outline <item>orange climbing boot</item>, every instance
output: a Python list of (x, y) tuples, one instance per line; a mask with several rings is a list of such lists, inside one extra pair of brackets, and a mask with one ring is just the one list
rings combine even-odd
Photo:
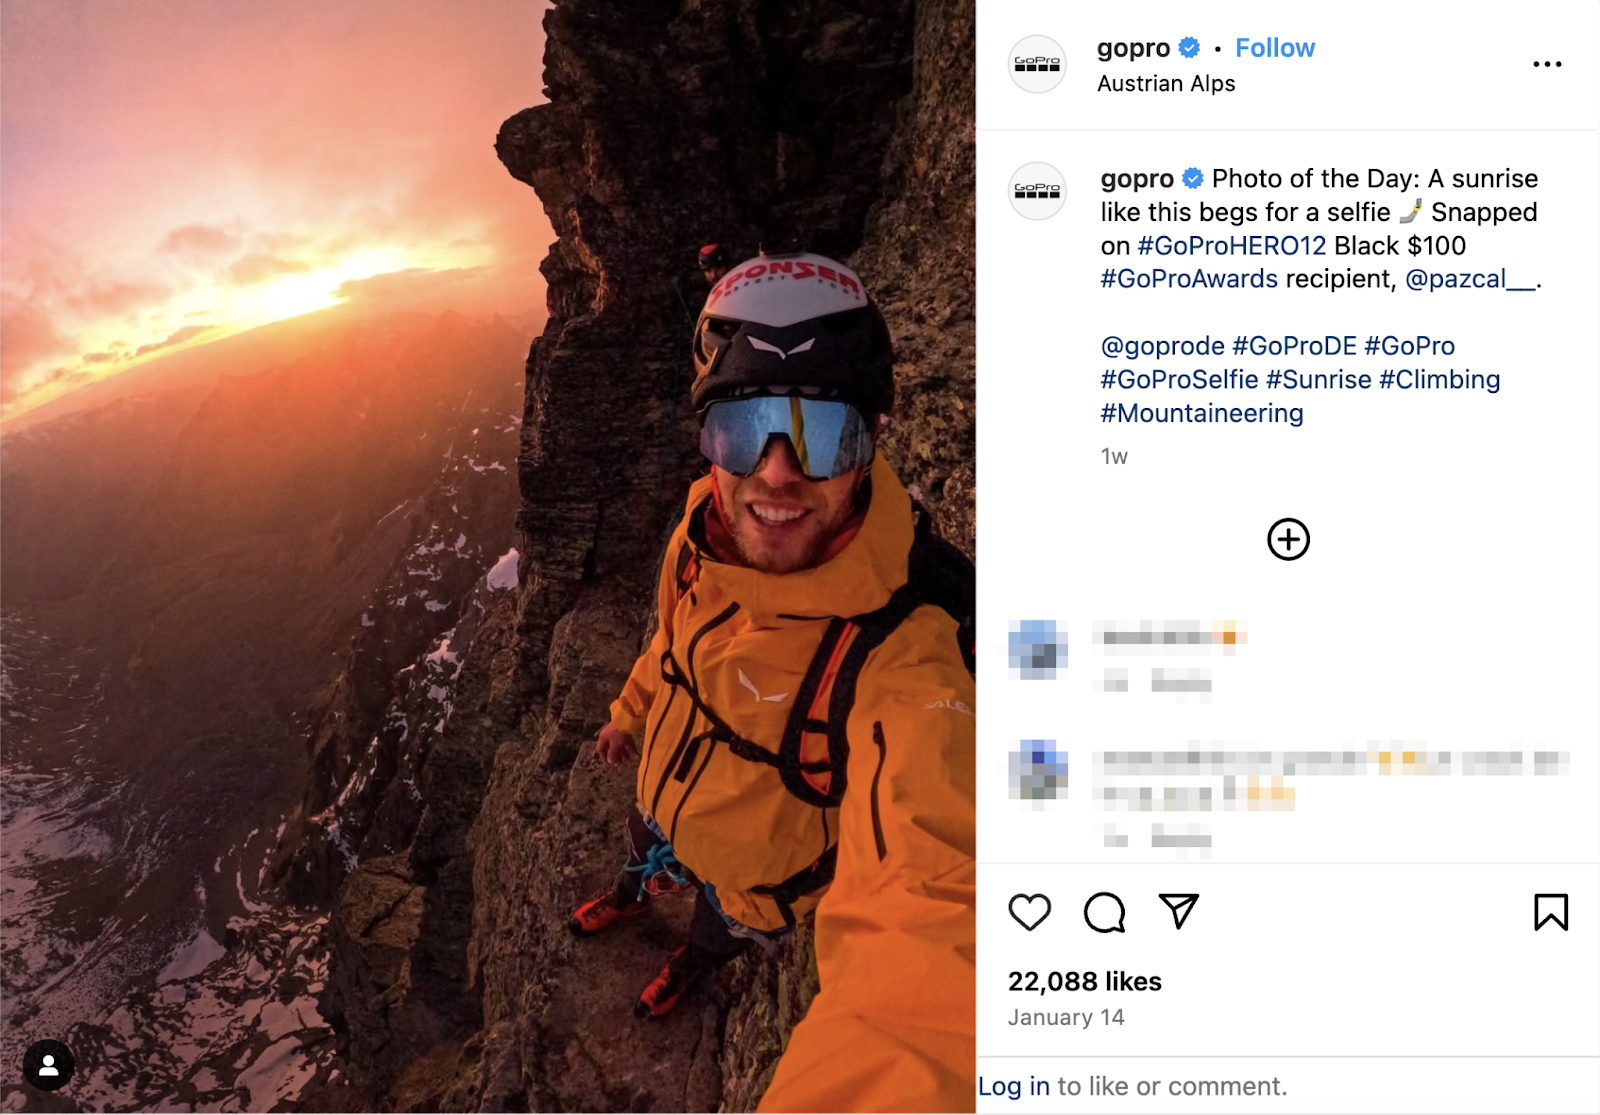
[(646, 1020), (663, 1017), (674, 1009), (682, 995), (707, 969), (705, 965), (697, 963), (690, 957), (690, 949), (686, 946), (676, 950), (658, 974), (642, 991), (634, 1008), (635, 1017)]
[(569, 917), (568, 928), (576, 936), (589, 936), (642, 912), (646, 905), (646, 899), (642, 894), (630, 901), (624, 901), (621, 891), (615, 886), (579, 906)]

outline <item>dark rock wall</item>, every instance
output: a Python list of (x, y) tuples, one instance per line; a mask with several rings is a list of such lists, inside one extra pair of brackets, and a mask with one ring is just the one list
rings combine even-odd
[(408, 848), (359, 863), (338, 893), (328, 1006), (340, 1021), (350, 1078), (381, 1106), (463, 1109), (744, 1110), (756, 1105), (783, 1044), (817, 987), (806, 933), (777, 958), (741, 959), (667, 1020), (646, 1026), (631, 1019), (631, 1001), (681, 937), (689, 900), (656, 902), (640, 921), (592, 940), (573, 941), (562, 925), (569, 910), (615, 875), (633, 772), (598, 763), (591, 742), (649, 631), (660, 548), (700, 462), (687, 401), (689, 330), (672, 289), (700, 242), (722, 240), (740, 257), (763, 243), (800, 242), (853, 260), (897, 335), (901, 397), (885, 449), (951, 538), (971, 552), (973, 489), (972, 2), (965, 0), (863, 4), (712, 0), (676, 4), (569, 0), (546, 14), (545, 78), (551, 101), (506, 120), (495, 149), (513, 176), (533, 187), (559, 237), (544, 265), (550, 321), (530, 352), (518, 469), (520, 580), (515, 593), (486, 593), (455, 644), (463, 652), (452, 717), (421, 766), (421, 816)]
[(897, 406), (887, 432), (885, 450), (915, 497), (933, 512), (941, 534), (975, 557), (975, 153), (973, 0), (917, 4), (915, 16), (914, 89), (899, 105), (896, 131), (884, 167), (883, 199), (870, 217), (865, 241), (851, 261), (882, 307), (896, 344)]

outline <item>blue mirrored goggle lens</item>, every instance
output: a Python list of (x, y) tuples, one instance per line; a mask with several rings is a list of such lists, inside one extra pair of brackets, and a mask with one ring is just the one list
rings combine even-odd
[(870, 464), (873, 452), (870, 423), (856, 408), (844, 402), (796, 397), (752, 396), (746, 398), (720, 401), (709, 406), (701, 433), (701, 449), (705, 456), (727, 471), (743, 476), (755, 472), (771, 436), (780, 435), (788, 438), (803, 471), (812, 480), (830, 479)]

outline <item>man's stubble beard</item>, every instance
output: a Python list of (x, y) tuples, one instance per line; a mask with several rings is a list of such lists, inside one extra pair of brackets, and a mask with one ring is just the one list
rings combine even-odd
[(838, 507), (831, 521), (821, 522), (820, 517), (829, 510), (826, 506), (810, 510), (809, 515), (820, 525), (797, 560), (779, 565), (766, 560), (747, 545), (744, 535), (748, 532), (761, 530), (753, 521), (756, 516), (742, 502), (747, 499), (760, 500), (775, 490), (766, 487), (761, 493), (739, 494), (731, 537), (743, 563), (762, 572), (781, 574), (797, 572), (815, 566), (821, 556), (854, 513), (860, 500), (859, 486), (849, 500)]
[[(834, 537), (840, 524), (829, 524), (812, 539), (799, 559), (792, 564), (776, 565), (751, 550), (742, 535), (745, 531), (736, 529), (732, 533), (735, 546), (743, 563), (762, 572), (777, 574), (793, 573), (812, 567)], [(740, 513), (742, 523), (746, 523), (754, 517), (752, 512), (745, 510)]]

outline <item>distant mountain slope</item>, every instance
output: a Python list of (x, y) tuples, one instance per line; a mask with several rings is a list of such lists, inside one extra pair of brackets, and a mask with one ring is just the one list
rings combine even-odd
[[(249, 374), (216, 369), (204, 398), (129, 397), (40, 424), (0, 441), (0, 586), (5, 601), (6, 783), (32, 787), (25, 810), (6, 809), (4, 843), (29, 852), (6, 877), (30, 888), (27, 925), (5, 922), (6, 970), (47, 957), (50, 971), (5, 996), (6, 1034), (18, 1018), (61, 1034), (75, 1023), (98, 1024), (112, 1002), (137, 1003), (178, 950), (199, 939), (228, 940), (229, 918), (258, 918), (272, 836), (305, 789), (314, 709), (353, 646), (373, 665), (361, 685), (379, 685), (459, 621), (472, 586), (509, 547), (517, 503), (515, 465), (522, 411), (526, 327), (495, 318), (412, 313), (312, 329), (295, 348), (275, 332), (269, 349), (284, 358), (264, 367), (237, 344), (231, 350)], [(79, 1056), (85, 1079), (133, 1079), (142, 1066), (89, 1065), (93, 1057), (137, 1056), (112, 1041)], [(21, 1055), (7, 1036), (0, 1052), (5, 1067)], [(83, 853), (84, 833), (96, 834), (92, 858)]]
[[(319, 329), (289, 362), (250, 375), (220, 375), (210, 394), (180, 423), (159, 400), (127, 400), (64, 418), (7, 441), (0, 459), (0, 588), (9, 607), (34, 606), (47, 629), (103, 653), (112, 688), (157, 716), (163, 735), (180, 734), (194, 712), (204, 719), (223, 708), (285, 715), (326, 680), (362, 606), (409, 539), (426, 532), (420, 503), (452, 455), (476, 455), (506, 471), (514, 461), (524, 338), (504, 322), (449, 315), (395, 315), (330, 334)], [(467, 471), (457, 487), (511, 490), (509, 472)], [(473, 494), (469, 510), (484, 513), (501, 539), (509, 535), (510, 504), (489, 509)]]
[(52, 423), (0, 440), (0, 591), (9, 602), (67, 598), (80, 592), (122, 547), (135, 523), (140, 504), (201, 401), (203, 394), (123, 398), (95, 409), (72, 413)]

